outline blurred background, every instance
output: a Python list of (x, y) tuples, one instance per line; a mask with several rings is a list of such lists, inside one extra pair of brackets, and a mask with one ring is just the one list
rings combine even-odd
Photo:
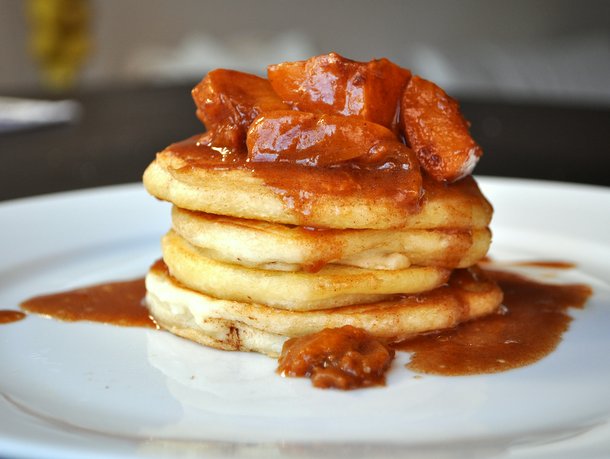
[(266, 64), (301, 59), (333, 50), (357, 61), (386, 57), (439, 84), (459, 101), (485, 154), (477, 169), (477, 174), (559, 180), (610, 186), (610, 3), (606, 0), (512, 0), (343, 1), (247, 0), (0, 0), (0, 200), (70, 189), (136, 181), (156, 151), (170, 143), (203, 130), (195, 115), (189, 89), (211, 69), (224, 66), (264, 75)]

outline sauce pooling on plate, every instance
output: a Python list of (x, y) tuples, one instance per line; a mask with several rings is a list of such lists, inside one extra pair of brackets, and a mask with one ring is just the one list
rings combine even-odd
[(568, 307), (582, 308), (592, 292), (590, 286), (579, 284), (562, 285), (541, 283), (514, 273), (486, 269), (486, 274), (499, 284), (504, 293), (504, 307), (500, 313), (465, 323), (453, 329), (420, 336), (396, 345), (395, 349), (413, 352), (408, 368), (418, 372), (442, 375), (467, 375), (499, 372), (528, 365), (540, 360), (552, 352), (560, 342), (572, 319), (568, 313)]
[[(592, 292), (589, 286), (581, 284), (554, 284), (542, 283), (514, 273), (491, 269), (485, 269), (486, 274), (497, 282), (504, 292), (504, 306), (500, 313), (471, 321), (453, 329), (415, 337), (392, 346), (396, 350), (412, 352), (411, 360), (407, 367), (416, 372), (449, 376), (494, 373), (532, 364), (540, 360), (555, 350), (572, 319), (568, 313), (569, 307), (582, 308)], [(22, 303), (21, 307), (25, 311), (67, 321), (85, 320), (123, 326), (156, 327), (143, 303), (145, 288), (143, 278), (130, 281), (114, 282), (87, 287), (66, 292), (34, 297)], [(22, 319), (25, 315), (19, 311), (0, 311), (0, 324)], [(383, 384), (382, 372), (377, 384)], [(537, 266), (536, 261), (527, 265)], [(564, 263), (557, 266), (563, 269)]]
[(562, 261), (530, 261), (528, 262), (520, 262), (512, 264), (515, 266), (532, 267), (541, 268), (564, 269), (571, 269), (575, 267), (574, 263)]
[(131, 326), (156, 328), (155, 324), (149, 316), (147, 308), (143, 304), (145, 293), (144, 279), (137, 279), (132, 281), (113, 282), (96, 285), (65, 292), (38, 296), (24, 301), (21, 305), (21, 309), (29, 313), (34, 313), (65, 321), (91, 321), (123, 326)]

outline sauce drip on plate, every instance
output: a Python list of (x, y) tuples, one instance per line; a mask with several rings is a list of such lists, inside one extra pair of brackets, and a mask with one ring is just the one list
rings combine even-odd
[[(453, 329), (418, 336), (393, 345), (393, 349), (413, 353), (408, 368), (416, 372), (449, 376), (495, 373), (535, 363), (555, 350), (572, 319), (568, 313), (569, 308), (582, 308), (592, 292), (589, 286), (581, 284), (554, 284), (542, 283), (514, 273), (486, 268), (485, 273), (499, 284), (504, 293), (504, 305), (499, 313), (465, 323)], [(28, 313), (40, 314), (64, 321), (86, 320), (117, 325), (157, 328), (143, 303), (145, 288), (143, 278), (130, 281), (105, 283), (66, 292), (34, 297), (22, 303), (21, 308)], [(392, 360), (393, 352), (382, 353), (386, 346), (368, 342), (360, 346), (363, 361), (371, 355), (380, 363), (378, 372), (369, 374), (364, 383), (359, 384), (332, 369), (318, 372), (319, 386), (348, 388), (384, 384), (383, 374)], [(24, 318), (22, 311), (0, 311), (0, 324), (12, 322)], [(285, 362), (280, 370), (287, 374), (312, 376), (311, 368), (304, 370), (289, 368)], [(330, 340), (339, 342), (354, 341), (352, 330), (343, 331), (346, 336), (338, 340), (331, 336)], [(339, 349), (341, 355), (350, 354), (350, 349)], [(383, 353), (388, 359), (378, 358)], [(527, 265), (537, 266), (536, 261)], [(161, 262), (157, 262), (153, 268), (157, 268)]]
[(91, 286), (70, 291), (33, 297), (21, 303), (21, 309), (29, 313), (34, 313), (65, 321), (91, 321), (123, 326), (131, 326), (156, 328), (155, 324), (149, 316), (148, 311), (143, 304), (143, 299), (145, 295), (145, 287), (143, 278), (129, 281), (112, 282)]
[(23, 312), (14, 310), (0, 310), (0, 324), (6, 324), (22, 320), (26, 316)]
[(575, 267), (574, 263), (562, 261), (530, 261), (526, 262), (522, 262), (514, 263), (513, 266), (533, 267), (555, 269), (571, 269)]
[(418, 372), (442, 375), (467, 375), (499, 372), (531, 364), (550, 354), (560, 342), (572, 319), (567, 311), (569, 307), (582, 308), (592, 291), (589, 286), (578, 284), (561, 285), (541, 283), (511, 272), (486, 270), (487, 275), (496, 281), (504, 291), (504, 307), (500, 313), (469, 322), (450, 330), (423, 335), (397, 344), (395, 349), (413, 352), (408, 368)]

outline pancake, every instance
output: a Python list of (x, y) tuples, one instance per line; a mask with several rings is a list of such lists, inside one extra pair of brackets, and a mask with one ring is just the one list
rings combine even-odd
[(417, 334), (453, 327), (461, 323), (496, 311), (502, 300), (502, 293), (495, 283), (485, 278), (477, 268), (454, 271), (448, 284), (426, 293), (404, 296), (388, 301), (323, 310), (301, 312), (282, 310), (255, 303), (220, 299), (191, 290), (183, 285), (170, 275), (163, 262), (153, 265), (146, 278), (147, 295), (146, 300), (152, 316), (161, 327), (175, 334), (212, 347), (228, 350), (257, 351), (275, 357), (279, 355), (284, 341), (289, 338), (314, 333), (325, 328), (334, 328), (349, 324), (366, 330), (373, 335), (387, 342), (399, 341)]
[[(435, 93), (421, 101), (415, 85), (406, 100), (404, 94), (412, 73), (385, 60), (361, 63), (333, 54), (303, 62), (271, 67), (272, 81), (239, 72), (223, 70), (211, 71), (193, 91), (197, 112), (207, 131), (171, 145), (157, 154), (142, 176), (146, 190), (157, 198), (172, 203), (172, 227), (161, 242), (163, 260), (153, 265), (146, 278), (147, 306), (158, 324), (172, 333), (218, 349), (254, 351), (277, 357), (285, 340), (347, 325), (363, 329), (384, 342), (396, 342), (418, 334), (444, 329), (498, 310), (503, 292), (474, 265), (487, 254), (491, 241), (490, 222), (493, 210), (470, 174), (481, 151), (470, 152), (472, 144), (467, 123), (453, 102), (449, 111), (435, 102), (447, 100)], [(411, 109), (412, 100), (421, 105), (408, 119), (400, 113)], [(427, 123), (422, 132), (413, 131), (420, 119)]]
[(412, 265), (451, 268), (459, 268), (473, 265), (487, 253), (491, 240), (491, 234), (488, 228), (466, 229), (404, 229), (382, 230), (316, 230), (254, 220), (241, 219), (185, 210), (174, 206), (172, 210), (172, 224), (174, 231), (194, 246), (204, 250), (206, 256), (216, 260), (248, 267), (273, 270), (294, 271), (302, 270), (315, 271), (328, 263), (333, 263), (371, 269), (404, 269)]
[[(275, 166), (275, 175), (261, 174), (267, 164), (258, 165), (256, 169), (239, 156), (223, 162), (222, 155), (213, 151), (192, 151), (195, 140), (188, 140), (185, 147), (175, 143), (159, 154), (146, 170), (143, 177), (144, 184), (149, 193), (160, 199), (171, 202), (181, 208), (221, 215), (279, 223), (324, 228), (384, 229), (402, 227), (417, 229), (443, 228), (456, 229), (484, 228), (490, 223), (492, 208), (470, 176), (450, 185), (424, 178), (422, 205), (416, 208), (404, 205), (396, 196), (380, 193), (384, 180), (378, 177), (354, 176), (340, 169), (299, 166)], [(395, 192), (400, 194), (400, 188), (394, 183)]]
[(222, 262), (209, 258), (171, 230), (162, 239), (163, 258), (173, 276), (183, 284), (192, 289), (218, 298), (249, 302), (255, 302), (282, 309), (297, 310), (307, 310), (324, 309), (374, 301), (396, 294), (423, 292), (437, 287), (447, 281), (450, 271), (446, 269), (433, 267), (414, 267), (397, 270), (374, 270), (336, 265), (327, 265), (316, 273), (274, 271), (250, 268)]

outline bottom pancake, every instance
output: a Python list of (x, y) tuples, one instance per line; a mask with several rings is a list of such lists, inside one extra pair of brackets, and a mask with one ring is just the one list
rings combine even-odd
[(152, 316), (159, 326), (175, 334), (211, 347), (227, 350), (256, 351), (276, 358), (280, 354), (284, 341), (292, 337), (307, 335), (328, 328), (334, 328), (349, 325), (364, 329), (374, 336), (387, 342), (396, 342), (417, 334), (453, 327), (462, 322), (495, 312), (502, 301), (502, 292), (494, 282), (486, 278), (478, 268), (461, 269), (453, 272), (448, 284), (422, 294), (401, 296), (381, 302), (313, 311), (291, 311), (273, 308), (259, 304), (219, 299), (188, 289), (171, 277), (164, 263), (160, 262), (152, 267), (146, 278), (147, 295), (146, 302)]

